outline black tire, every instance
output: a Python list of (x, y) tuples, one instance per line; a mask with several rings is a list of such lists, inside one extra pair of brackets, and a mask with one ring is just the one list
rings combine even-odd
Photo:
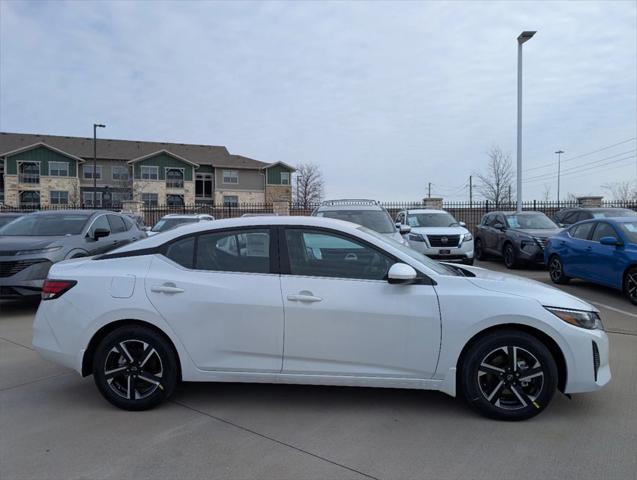
[(624, 293), (628, 299), (632, 304), (637, 305), (637, 267), (632, 267), (624, 274), (624, 285), (623, 287)]
[(550, 276), (552, 281), (557, 284), (565, 284), (569, 282), (570, 278), (564, 274), (564, 270), (563, 265), (559, 256), (557, 255), (552, 255), (549, 259), (549, 265), (548, 267)]
[(95, 382), (101, 394), (112, 404), (122, 409), (136, 411), (152, 409), (170, 397), (174, 391), (178, 380), (178, 364), (175, 352), (167, 340), (161, 335), (149, 328), (136, 325), (119, 327), (109, 334), (99, 343), (94, 354), (93, 373)]
[(462, 260), (462, 264), (472, 266), (474, 263), (474, 258), (469, 258), (471, 259), (466, 259)]
[[(530, 418), (542, 412), (550, 402), (557, 388), (558, 374), (556, 363), (550, 352), (542, 342), (530, 334), (513, 330), (504, 330), (485, 335), (473, 344), (464, 356), (460, 370), (460, 388), (470, 406), (485, 416), (496, 419), (516, 421)], [(515, 367), (509, 352), (514, 352), (517, 360)], [(531, 378), (524, 377), (525, 373)]]
[(484, 249), (481, 238), (476, 238), (474, 246), (475, 252), (475, 258), (476, 258), (481, 261), (486, 260), (486, 252), (485, 254)]
[(508, 242), (504, 245), (502, 254), (505, 266), (509, 269), (514, 269), (519, 266), (519, 262), (517, 258), (517, 254), (514, 247), (512, 243)]

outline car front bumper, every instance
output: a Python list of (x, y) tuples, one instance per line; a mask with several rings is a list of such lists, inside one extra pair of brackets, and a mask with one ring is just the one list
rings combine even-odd
[(570, 349), (570, 358), (567, 358), (567, 378), (564, 393), (580, 393), (598, 390), (605, 386), (611, 379), (611, 372), (609, 362), (609, 343), (607, 334), (601, 330), (588, 330), (568, 325), (568, 341)]
[(452, 262), (455, 261), (468, 261), (474, 259), (474, 250), (473, 241), (464, 242), (459, 246), (446, 248), (438, 247), (430, 247), (427, 243), (418, 241), (409, 240), (408, 243), (410, 248), (419, 252), (430, 258), (439, 260)]

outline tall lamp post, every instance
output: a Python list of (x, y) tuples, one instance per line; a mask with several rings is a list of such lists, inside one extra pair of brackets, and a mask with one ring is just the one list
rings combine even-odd
[(554, 153), (558, 155), (558, 166), (557, 187), (557, 199), (558, 209), (560, 205), (560, 184), (561, 164), (561, 154), (566, 153), (562, 150), (559, 150)]
[(94, 169), (92, 173), (93, 179), (93, 197), (92, 206), (95, 207), (97, 198), (97, 190), (96, 173), (97, 169), (96, 158), (96, 134), (97, 128), (105, 128), (106, 126), (102, 124), (93, 124), (94, 135), (93, 142), (93, 165)]
[(533, 37), (536, 31), (524, 31), (517, 37), (518, 47), (518, 65), (517, 88), (517, 206), (516, 210), (521, 213), (522, 209), (522, 45)]

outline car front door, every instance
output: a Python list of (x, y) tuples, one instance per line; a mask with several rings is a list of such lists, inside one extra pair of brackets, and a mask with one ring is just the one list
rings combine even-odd
[(496, 221), (496, 214), (489, 214), (486, 218), (484, 222), (480, 227), (480, 236), (483, 246), (484, 250), (487, 252), (493, 253), (496, 239), (496, 234), (497, 232), (493, 226)]
[(387, 271), (395, 261), (390, 255), (355, 238), (328, 230), (306, 228), (286, 227), (281, 236), (282, 266), (281, 284), (285, 314), (285, 339), (283, 373), (326, 375), (429, 378), (434, 374), (439, 351), (441, 329), (438, 302), (434, 288), (430, 285), (403, 285), (389, 284), (386, 280)]
[[(87, 232), (85, 239), (85, 248), (88, 252), (89, 256), (105, 253), (113, 248), (111, 234), (111, 228), (106, 214), (100, 214), (94, 219)], [(109, 235), (107, 236), (96, 239), (94, 238), (95, 230), (102, 229), (109, 231)]]
[(279, 277), (271, 263), (276, 247), (269, 228), (245, 228), (236, 230), (214, 231), (180, 238), (167, 245), (163, 254), (154, 257), (145, 282), (147, 296), (178, 336), (199, 369), (244, 372), (280, 373), (282, 365), (284, 320)]
[(602, 245), (599, 240), (604, 237), (614, 237), (618, 240), (622, 240), (620, 236), (613, 226), (609, 222), (600, 221), (595, 225), (589, 246), (589, 250), (588, 261), (586, 266), (591, 279), (598, 283), (617, 288), (621, 287), (624, 266), (626, 261), (623, 248), (613, 245)]
[(592, 280), (592, 271), (590, 267), (590, 254), (591, 244), (590, 237), (595, 225), (595, 222), (586, 222), (575, 226), (571, 227), (566, 237), (556, 237), (557, 241), (564, 243), (564, 249), (559, 253), (562, 259), (566, 275), (589, 280)]

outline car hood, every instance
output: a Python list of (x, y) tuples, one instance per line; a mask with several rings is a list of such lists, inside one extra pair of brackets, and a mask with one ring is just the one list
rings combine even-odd
[(566, 293), (556, 288), (537, 281), (518, 276), (477, 267), (464, 266), (461, 268), (471, 271), (476, 277), (467, 277), (467, 280), (480, 288), (506, 294), (535, 299), (543, 305), (557, 307), (580, 310), (597, 311), (597, 309), (589, 303), (572, 295)]
[(441, 235), (460, 235), (468, 233), (468, 231), (466, 228), (459, 226), (453, 227), (412, 227), (411, 232), (422, 234)]
[(548, 238), (557, 234), (563, 230), (561, 229), (517, 229), (513, 228), (509, 231), (516, 233), (537, 237), (544, 238)]
[(382, 234), (386, 237), (403, 245), (406, 245), (407, 243), (400, 233), (397, 231), (392, 233)]
[(0, 256), (4, 252), (9, 252), (21, 250), (32, 250), (57, 245), (59, 244), (60, 238), (56, 236), (46, 237), (20, 236), (0, 236)]

